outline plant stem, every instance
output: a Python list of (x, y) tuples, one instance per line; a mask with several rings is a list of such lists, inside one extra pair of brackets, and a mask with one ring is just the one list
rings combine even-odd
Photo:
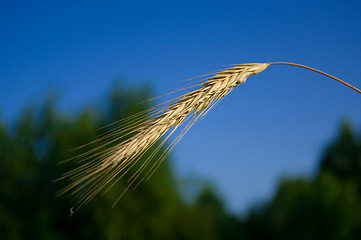
[(294, 63), (284, 62), (273, 62), (268, 64), (273, 65), (278, 65), (276, 64), (288, 65), (295, 66), (307, 69), (321, 74), (331, 78), (345, 85), (361, 94), (361, 90), (360, 90), (353, 86), (331, 75), (316, 69), (303, 65)]

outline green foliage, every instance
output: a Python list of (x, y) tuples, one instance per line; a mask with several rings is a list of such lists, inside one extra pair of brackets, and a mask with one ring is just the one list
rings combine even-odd
[(300, 178), (291, 180), (287, 179), (282, 181), (274, 199), (260, 212), (254, 212), (250, 215), (248, 223), (250, 234), (258, 239), (264, 238), (269, 239), (359, 239), (360, 235), (361, 217), (361, 199), (358, 194), (357, 187), (354, 182), (347, 182), (339, 180), (331, 172), (323, 172), (319, 178), (313, 182)]
[(144, 100), (150, 94), (148, 89), (123, 91), (121, 86), (116, 86), (101, 109), (90, 108), (71, 118), (57, 113), (54, 100), (49, 100), (40, 108), (32, 106), (25, 109), (13, 126), (0, 121), (0, 239), (178, 239), (340, 239), (361, 239), (361, 139), (356, 136), (348, 123), (343, 125), (339, 136), (326, 150), (321, 160), (316, 179), (298, 177), (282, 179), (274, 197), (260, 207), (251, 209), (247, 217), (241, 220), (228, 213), (221, 198), (212, 186), (207, 185), (202, 188), (192, 204), (184, 203), (178, 191), (176, 181), (169, 159), (163, 164), (149, 181), (139, 186), (136, 190), (127, 192), (114, 208), (110, 207), (126, 185), (126, 179), (122, 181), (103, 196), (97, 197), (69, 219), (69, 210), (72, 204), (71, 199), (64, 196), (55, 199), (56, 192), (68, 182), (51, 182), (66, 171), (75, 167), (73, 162), (58, 165), (58, 163), (77, 154), (68, 150), (87, 143), (101, 133), (111, 129), (111, 125), (99, 131), (100, 127), (150, 107)]
[(112, 92), (104, 110), (89, 109), (72, 118), (65, 117), (56, 112), (55, 101), (49, 101), (41, 108), (27, 107), (12, 128), (3, 123), (0, 128), (0, 239), (198, 239), (205, 235), (212, 236), (213, 221), (197, 235), (195, 225), (184, 226), (183, 223), (189, 223), (198, 219), (197, 224), (204, 221), (203, 211), (198, 210), (198, 207), (188, 207), (182, 202), (177, 190), (173, 173), (168, 160), (162, 165), (150, 180), (133, 191), (129, 190), (113, 209), (111, 206), (119, 195), (119, 189), (123, 190), (126, 185), (126, 180), (122, 181), (103, 196), (97, 198), (69, 219), (69, 210), (72, 203), (70, 198), (63, 197), (55, 198), (56, 192), (68, 182), (51, 182), (66, 171), (75, 167), (73, 162), (58, 165), (58, 163), (77, 154), (68, 150), (85, 144), (102, 132), (109, 130), (111, 126), (99, 131), (100, 127), (150, 107), (144, 101), (149, 95), (147, 89), (141, 90), (122, 91), (119, 85)]
[(320, 164), (320, 170), (315, 179), (298, 178), (292, 179), (283, 179), (280, 183), (279, 187), (273, 199), (259, 209), (253, 209), (245, 223), (245, 228), (250, 239), (346, 239), (361, 239), (361, 204), (360, 179), (361, 139), (356, 138), (349, 123), (344, 123), (341, 128), (340, 134), (337, 138), (326, 150)]
[(359, 190), (361, 195), (361, 137), (357, 137), (354, 132), (350, 123), (348, 122), (344, 122), (340, 130), (339, 137), (333, 142), (330, 145), (327, 149), (321, 161), (320, 168), (320, 172), (325, 171), (323, 170), (329, 171), (336, 175), (338, 178), (348, 180), (350, 179), (355, 181), (359, 186)]

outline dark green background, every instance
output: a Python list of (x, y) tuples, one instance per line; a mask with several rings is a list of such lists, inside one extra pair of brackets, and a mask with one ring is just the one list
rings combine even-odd
[(128, 191), (115, 207), (110, 207), (126, 183), (121, 182), (103, 197), (98, 197), (88, 205), (82, 208), (70, 218), (69, 210), (72, 205), (71, 199), (64, 196), (55, 199), (56, 192), (65, 185), (67, 181), (51, 182), (67, 170), (74, 167), (74, 163), (56, 164), (74, 155), (70, 149), (88, 142), (106, 129), (98, 131), (100, 127), (146, 108), (148, 104), (137, 104), (149, 95), (148, 89), (132, 90), (124, 90), (119, 86), (113, 89), (101, 108), (90, 107), (73, 116), (64, 116), (56, 110), (56, 100), (50, 98), (42, 106), (34, 105), (26, 107), (19, 118), (13, 123), (1, 122), (0, 127), (0, 239), (237, 239), (361, 239), (361, 136), (354, 132), (350, 123), (345, 122), (340, 128), (339, 135), (328, 145), (319, 161), (319, 168), (314, 176), (282, 178), (272, 198), (262, 204), (255, 205), (244, 216), (239, 216), (235, 213), (229, 213), (216, 189), (209, 184), (203, 184), (191, 201), (180, 191), (169, 160), (163, 164), (153, 177), (134, 191)]

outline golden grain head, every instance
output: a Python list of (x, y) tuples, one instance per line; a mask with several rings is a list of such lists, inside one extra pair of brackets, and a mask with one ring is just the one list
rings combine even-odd
[[(202, 118), (238, 85), (245, 82), (248, 77), (260, 73), (269, 66), (278, 64), (291, 65), (308, 69), (330, 77), (360, 93), (361, 91), (347, 83), (326, 73), (300, 64), (279, 62), (275, 63), (261, 63), (241, 64), (219, 71), (183, 88), (172, 92), (173, 93), (190, 88), (190, 91), (171, 100), (167, 101), (148, 110), (134, 115), (118, 122), (120, 126), (91, 143), (102, 143), (101, 145), (76, 157), (76, 161), (80, 163), (78, 167), (64, 174), (60, 179), (70, 179), (70, 184), (59, 192), (60, 195), (67, 193), (75, 199), (76, 205), (72, 209), (76, 210), (91, 200), (101, 191), (105, 192), (123, 178), (127, 176), (127, 185), (114, 203), (115, 204), (128, 188), (137, 186), (152, 175), (186, 133), (196, 122)], [(165, 143), (175, 132), (176, 135), (167, 147), (163, 147)]]
[[(137, 186), (143, 181), (149, 178), (169, 154), (175, 146), (195, 122), (202, 118), (224, 97), (238, 85), (246, 81), (248, 77), (264, 70), (270, 65), (266, 63), (254, 63), (250, 64), (240, 64), (215, 73), (209, 77), (187, 86), (186, 89), (194, 89), (186, 93), (146, 111), (130, 117), (120, 122), (119, 127), (106, 135), (99, 138), (91, 143), (103, 142), (102, 145), (80, 155), (75, 158), (80, 163), (78, 167), (64, 174), (60, 179), (70, 179), (70, 184), (59, 192), (59, 195), (67, 193), (76, 200), (75, 210), (86, 204), (96, 196), (101, 191), (105, 192), (122, 178), (128, 175), (128, 185), (122, 192), (116, 202), (128, 188)], [(177, 134), (168, 146), (160, 152), (165, 143), (175, 131)], [(140, 164), (139, 160), (144, 156), (148, 156)], [(117, 143), (121, 139), (126, 139)]]

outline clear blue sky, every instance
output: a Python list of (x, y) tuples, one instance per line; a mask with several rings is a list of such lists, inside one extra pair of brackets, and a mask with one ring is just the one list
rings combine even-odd
[[(171, 83), (221, 68), (228, 64), (252, 62), (288, 61), (316, 67), (361, 88), (361, 1), (222, 1), (0, 1), (0, 115), (8, 120), (14, 119), (24, 106), (33, 101), (41, 101), (48, 89), (56, 89), (60, 94), (60, 107), (62, 111), (73, 112), (90, 102), (102, 101), (117, 77), (123, 77), (126, 86), (152, 85), (156, 95), (173, 89)], [(280, 177), (285, 174), (313, 174), (322, 149), (335, 134), (342, 119), (349, 118), (359, 131), (361, 124), (361, 95), (330, 79), (309, 71), (286, 66), (272, 66), (261, 74), (252, 77), (228, 96), (201, 122), (193, 127), (176, 148), (173, 155), (173, 164), (180, 176), (199, 176), (215, 183), (232, 210), (239, 211), (255, 203), (269, 198)]]

